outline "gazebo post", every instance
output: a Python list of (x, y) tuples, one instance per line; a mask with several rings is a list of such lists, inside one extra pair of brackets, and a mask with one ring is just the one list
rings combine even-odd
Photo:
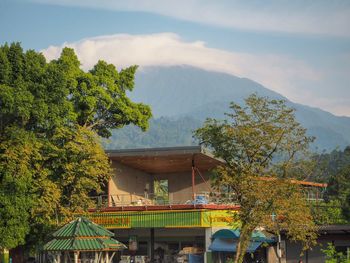
[(109, 253), (110, 252), (106, 251), (106, 263), (109, 263)]
[(56, 263), (60, 263), (60, 254), (61, 253), (57, 252), (55, 254), (55, 259)]
[(66, 250), (64, 253), (64, 263), (68, 263), (68, 259), (67, 252)]
[(79, 255), (77, 251), (74, 251), (74, 263), (78, 263), (78, 257)]
[(98, 252), (95, 252), (95, 259), (94, 263), (98, 263)]
[(110, 259), (110, 262), (107, 263), (113, 262), (112, 261), (114, 256), (115, 256), (116, 252), (113, 252)]

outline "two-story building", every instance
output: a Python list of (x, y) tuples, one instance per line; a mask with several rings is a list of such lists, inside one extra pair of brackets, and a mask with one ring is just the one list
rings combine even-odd
[[(114, 231), (117, 239), (130, 247), (123, 255), (137, 255), (136, 260), (140, 262), (144, 261), (146, 256), (150, 259), (162, 262), (213, 261), (223, 261), (223, 256), (235, 251), (225, 251), (224, 247), (216, 249), (212, 245), (214, 233), (223, 228), (232, 229), (238, 223), (232, 221), (232, 213), (237, 213), (239, 207), (235, 202), (234, 196), (223, 186), (220, 192), (213, 190), (210, 183), (210, 170), (225, 162), (213, 156), (208, 150), (199, 146), (179, 147), (145, 149), (111, 150), (107, 152), (111, 160), (115, 173), (109, 182), (107, 195), (96, 197), (95, 202), (96, 207), (91, 208), (90, 218), (97, 223)], [(255, 253), (256, 259), (261, 258), (265, 263), (268, 258), (272, 263), (276, 258), (276, 252), (274, 247), (267, 248), (260, 245), (264, 242), (260, 238), (250, 252)], [(299, 182), (309, 189), (309, 198), (320, 198), (324, 185), (305, 182)], [(123, 261), (128, 261), (128, 257), (123, 257)]]

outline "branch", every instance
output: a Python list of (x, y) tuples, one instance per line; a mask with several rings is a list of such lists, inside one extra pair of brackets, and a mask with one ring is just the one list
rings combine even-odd
[(261, 163), (261, 165), (264, 165), (267, 161), (267, 160), (271, 159), (272, 155), (277, 151), (277, 147), (278, 147), (285, 133), (285, 131), (284, 129), (276, 143), (275, 147), (273, 149), (268, 155)]

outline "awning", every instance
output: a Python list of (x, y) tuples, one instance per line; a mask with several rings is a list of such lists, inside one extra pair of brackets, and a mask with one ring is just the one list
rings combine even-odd
[[(240, 236), (240, 229), (222, 229), (214, 233), (212, 237), (213, 239), (212, 243), (209, 247), (210, 250), (220, 252), (236, 252), (238, 240)], [(251, 253), (255, 251), (262, 243), (272, 243), (276, 242), (275, 239), (267, 237), (262, 231), (253, 231), (250, 239), (250, 243), (246, 253)]]
[[(237, 248), (237, 240), (222, 238), (215, 238), (211, 245), (209, 246), (209, 250), (216, 252), (236, 252)], [(247, 253), (251, 253), (256, 251), (256, 250), (262, 243), (263, 242), (258, 242), (252, 241), (252, 243), (251, 241), (247, 250)]]
[[(221, 229), (214, 233), (212, 236), (213, 239), (219, 238), (224, 239), (239, 239), (240, 235), (240, 230), (238, 229)], [(250, 240), (255, 242), (259, 242), (272, 243), (277, 241), (274, 238), (268, 237), (261, 231), (254, 230), (252, 234)]]

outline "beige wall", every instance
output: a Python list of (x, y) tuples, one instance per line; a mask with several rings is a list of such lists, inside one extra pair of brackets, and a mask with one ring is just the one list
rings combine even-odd
[[(168, 184), (170, 196), (175, 202), (179, 202), (183, 203), (187, 201), (192, 199), (192, 176), (191, 172), (185, 172), (181, 173), (157, 174), (153, 175), (155, 180), (161, 180), (168, 179)], [(195, 177), (195, 193), (206, 192), (210, 192), (210, 186), (209, 175), (207, 172), (206, 174), (202, 173), (203, 177), (207, 181), (207, 185), (198, 174)]]
[[(147, 184), (151, 190), (153, 186), (153, 176), (147, 173), (132, 168), (116, 162), (112, 162), (112, 167), (114, 170), (114, 175), (109, 182), (109, 195), (113, 197), (113, 201), (115, 202), (127, 204), (133, 201), (137, 200), (138, 197), (143, 197), (145, 188)], [(133, 200), (130, 199), (133, 198)]]
[[(130, 194), (138, 194), (139, 198), (144, 198), (144, 191), (147, 184), (149, 185), (149, 193), (153, 193), (153, 180), (168, 180), (169, 194), (170, 201), (182, 203), (192, 199), (192, 176), (191, 172), (156, 174), (152, 175), (129, 167), (117, 162), (113, 161), (112, 166), (114, 170), (114, 174), (109, 183), (109, 195), (115, 196), (116, 201), (130, 202)], [(210, 177), (209, 173), (202, 173), (202, 175), (207, 182), (206, 184), (198, 174), (195, 177), (195, 192), (197, 193), (210, 191), (210, 183), (209, 179)], [(133, 195), (134, 200), (138, 198), (137, 196)]]

